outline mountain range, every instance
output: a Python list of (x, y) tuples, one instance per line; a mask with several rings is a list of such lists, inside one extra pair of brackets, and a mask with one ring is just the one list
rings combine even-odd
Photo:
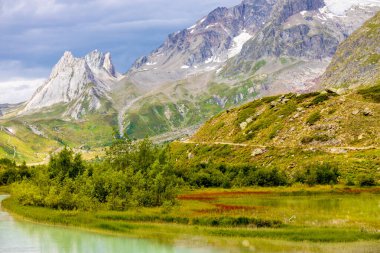
[[(217, 8), (190, 27), (169, 35), (162, 45), (149, 55), (139, 58), (124, 75), (116, 73), (109, 53), (105, 54), (96, 50), (81, 58), (77, 58), (67, 51), (53, 69), (49, 78), (34, 94), (31, 99), (17, 106), (0, 105), (0, 115), (4, 114), (0, 121), (3, 131), (0, 131), (0, 150), (5, 154), (17, 156), (21, 159), (33, 157), (36, 161), (42, 159), (36, 152), (46, 153), (64, 144), (86, 150), (99, 148), (110, 142), (116, 132), (120, 135), (126, 134), (134, 138), (153, 136), (162, 141), (176, 138), (192, 133), (203, 122), (222, 111), (246, 102), (267, 96), (291, 92), (304, 93), (324, 88), (344, 89), (371, 84), (373, 80), (367, 78), (378, 73), (378, 23), (371, 18), (380, 10), (380, 0), (350, 1), (344, 2), (336, 0), (245, 0), (240, 4), (231, 8)], [(23, 142), (23, 150), (15, 151), (13, 147), (16, 142)], [(336, 76), (337, 71), (347, 77)], [(356, 74), (352, 69), (361, 69)], [(365, 23), (365, 28), (359, 29)]]

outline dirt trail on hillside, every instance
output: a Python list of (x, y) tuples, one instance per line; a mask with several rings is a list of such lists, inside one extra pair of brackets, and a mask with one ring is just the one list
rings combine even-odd
[[(280, 145), (270, 146), (261, 145), (253, 144), (240, 143), (222, 142), (197, 142), (189, 140), (184, 140), (186, 141), (182, 141), (182, 143), (187, 144), (192, 144), (213, 145), (225, 145), (243, 147), (261, 148), (265, 149), (272, 148), (277, 148), (288, 149), (297, 148), (294, 146), (284, 146)], [(310, 149), (321, 150), (331, 153), (335, 153), (341, 151), (358, 151), (365, 150), (380, 149), (380, 147), (370, 146), (363, 147), (345, 146), (331, 146), (327, 147), (307, 147), (303, 148), (306, 150)]]

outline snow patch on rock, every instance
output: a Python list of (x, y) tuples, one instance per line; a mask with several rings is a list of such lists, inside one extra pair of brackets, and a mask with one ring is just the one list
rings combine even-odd
[(252, 38), (252, 35), (251, 35), (245, 31), (242, 32), (242, 33), (237, 36), (233, 39), (233, 45), (229, 50), (228, 54), (228, 58), (231, 58), (235, 56), (240, 53), (245, 43)]

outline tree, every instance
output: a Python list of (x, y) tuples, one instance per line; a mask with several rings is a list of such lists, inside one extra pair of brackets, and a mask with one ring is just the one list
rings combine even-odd
[(49, 162), (48, 169), (49, 175), (52, 180), (56, 178), (62, 181), (66, 178), (70, 178), (73, 179), (80, 175), (82, 175), (85, 169), (82, 158), (80, 154), (74, 154), (72, 150), (65, 147), (62, 151), (55, 155), (52, 155)]

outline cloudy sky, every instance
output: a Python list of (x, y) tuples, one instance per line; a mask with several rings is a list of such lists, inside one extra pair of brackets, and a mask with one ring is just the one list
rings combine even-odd
[(66, 50), (72, 51), (75, 56), (82, 56), (95, 49), (111, 52), (116, 67), (119, 72), (126, 72), (135, 59), (152, 51), (162, 43), (168, 34), (190, 26), (209, 12), (220, 5), (228, 7), (238, 4), (242, 0), (181, 0), (177, 1), (169, 0), (0, 0), (0, 103), (15, 103), (28, 99), (34, 91), (49, 75), (51, 69)]

